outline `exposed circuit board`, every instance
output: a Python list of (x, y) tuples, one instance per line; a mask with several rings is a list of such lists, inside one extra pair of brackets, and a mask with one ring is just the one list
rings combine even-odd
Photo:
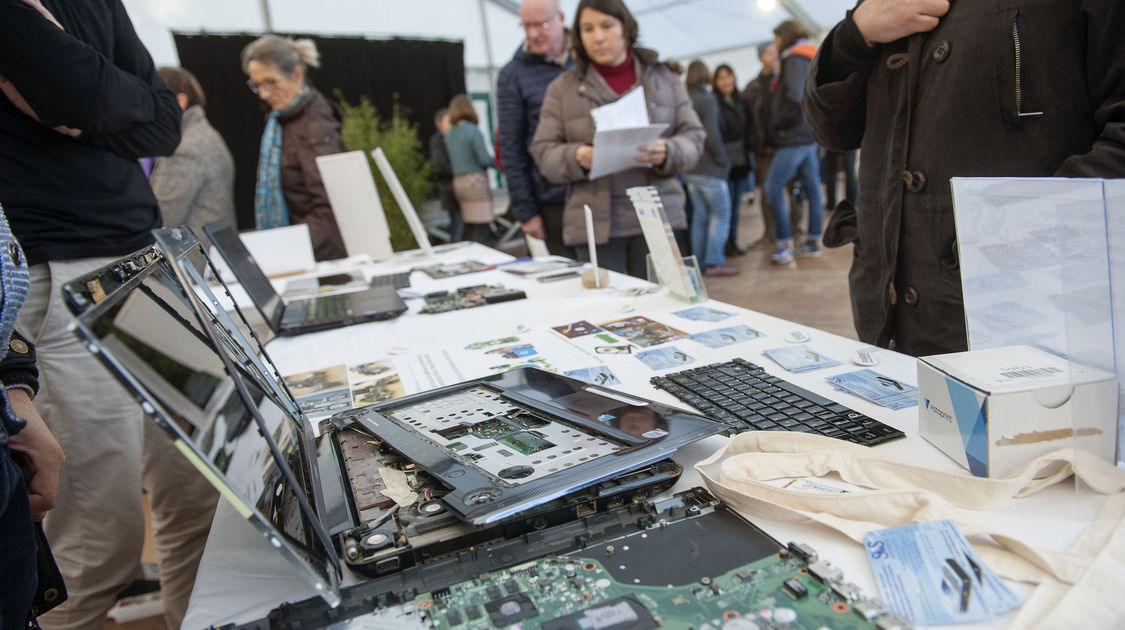
[(625, 447), (579, 426), (548, 419), (484, 386), (478, 386), (440, 398), (386, 411), (388, 416), (423, 433), (448, 452), (453, 457), (493, 476), (496, 483), (509, 486), (518, 485), (612, 453)]
[(650, 628), (708, 630), (818, 629), (878, 629), (909, 628), (910, 623), (890, 613), (879, 600), (866, 600), (858, 587), (844, 580), (841, 572), (804, 544), (790, 544), (788, 548), (774, 548), (764, 556), (746, 546), (750, 525), (729, 521), (730, 512), (717, 512), (671, 525), (656, 526), (642, 533), (592, 547), (571, 555), (549, 557), (481, 575), (440, 590), (421, 594), (414, 601), (433, 629), (517, 628), (521, 630), (641, 630)]
[(526, 298), (526, 294), (521, 290), (509, 288), (499, 285), (477, 285), (460, 288), (452, 291), (440, 291), (424, 295), (425, 304), (420, 309), (419, 313), (430, 314), (441, 313)]

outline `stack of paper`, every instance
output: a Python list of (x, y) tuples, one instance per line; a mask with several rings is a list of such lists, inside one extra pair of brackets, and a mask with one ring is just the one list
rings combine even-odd
[(639, 147), (651, 144), (659, 138), (668, 124), (650, 124), (643, 86), (637, 86), (614, 102), (591, 110), (596, 129), (593, 145), (594, 149), (593, 160), (589, 175), (589, 180), (632, 168), (652, 165), (637, 162), (635, 158), (639, 152)]

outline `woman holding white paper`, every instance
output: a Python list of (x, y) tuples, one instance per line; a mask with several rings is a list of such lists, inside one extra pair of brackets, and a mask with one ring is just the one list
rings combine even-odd
[[(555, 79), (548, 88), (530, 150), (544, 176), (553, 182), (569, 184), (563, 230), (564, 243), (575, 248), (579, 260), (590, 260), (586, 237), (583, 205), (592, 207), (597, 256), (602, 267), (640, 277), (645, 276), (647, 248), (634, 209), (625, 192), (630, 187), (652, 185), (658, 189), (667, 216), (673, 228), (686, 228), (684, 209), (685, 193), (675, 176), (692, 168), (700, 157), (705, 134), (674, 64), (658, 62), (657, 52), (637, 47), (638, 24), (622, 0), (582, 0), (578, 6), (573, 29), (575, 66)], [(637, 167), (590, 180), (595, 126), (590, 110), (618, 100), (632, 88), (643, 89), (650, 122), (669, 126), (653, 144), (637, 147)]]

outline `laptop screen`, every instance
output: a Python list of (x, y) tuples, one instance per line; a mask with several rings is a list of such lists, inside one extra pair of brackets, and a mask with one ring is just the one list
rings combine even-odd
[(177, 441), (177, 446), (242, 515), (263, 530), (274, 545), (288, 551), (289, 559), (304, 569), (310, 582), (321, 591), (335, 587), (338, 563), (327, 542), (310, 501), (314, 480), (308, 470), (310, 443), (302, 425), (261, 370), (262, 358), (254, 356), (246, 341), (217, 318), (201, 323), (177, 273), (206, 260), (193, 235), (194, 248), (185, 253), (178, 271), (159, 249), (146, 250), (137, 271), (122, 281), (124, 265), (118, 264), (77, 280), (65, 288), (82, 334), (98, 346), (98, 354), (141, 400), (143, 408)]
[(242, 241), (232, 223), (227, 218), (206, 225), (203, 229), (223, 258), (242, 284), (262, 316), (275, 331), (283, 315), (284, 304), (281, 298), (274, 289), (269, 280)]

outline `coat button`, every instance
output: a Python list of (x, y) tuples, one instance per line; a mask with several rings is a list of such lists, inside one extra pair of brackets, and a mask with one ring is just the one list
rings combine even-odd
[(912, 307), (917, 305), (919, 301), (919, 295), (917, 290), (912, 286), (907, 286), (903, 292), (903, 300), (907, 306), (911, 306)]
[(926, 178), (924, 174), (919, 171), (903, 171), (901, 178), (909, 191), (917, 193), (923, 189), (926, 183)]
[(912, 174), (913, 183), (908, 187), (911, 191), (916, 193), (921, 191), (926, 186), (926, 178), (924, 174), (918, 171), (914, 171)]
[(951, 52), (951, 43), (947, 40), (941, 40), (935, 48), (932, 55), (934, 60), (939, 63), (944, 62)]
[(22, 258), (19, 247), (13, 240), (8, 243), (8, 250), (13, 264), (17, 266), (21, 265)]

